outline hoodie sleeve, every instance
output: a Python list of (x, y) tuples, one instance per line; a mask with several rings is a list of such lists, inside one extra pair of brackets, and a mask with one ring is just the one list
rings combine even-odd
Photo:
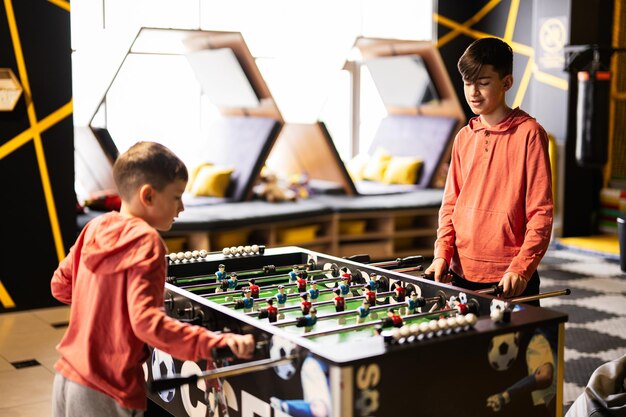
[(518, 254), (512, 260), (507, 272), (515, 272), (527, 279), (531, 277), (545, 253), (550, 242), (553, 220), (553, 205), (551, 171), (548, 147), (548, 138), (544, 129), (540, 129), (529, 142), (526, 157), (526, 197), (525, 201), (526, 221), (526, 230), (523, 243)]
[(138, 256), (140, 260), (136, 267), (127, 272), (127, 301), (132, 329), (139, 339), (180, 359), (187, 360), (198, 360), (210, 357), (211, 348), (224, 346), (229, 335), (216, 334), (202, 327), (180, 322), (167, 316), (163, 309), (164, 282), (166, 271), (165, 253), (162, 243), (158, 237), (147, 236), (142, 242), (138, 242), (142, 247), (135, 252), (134, 256)]
[(460, 192), (462, 181), (461, 166), (458, 151), (458, 141), (459, 135), (457, 135), (452, 148), (450, 166), (446, 180), (442, 204), (439, 213), (439, 221), (437, 233), (437, 238), (435, 243), (434, 258), (443, 258), (449, 266), (454, 253), (455, 232), (452, 217), (457, 200)]
[(70, 248), (69, 254), (61, 261), (54, 273), (51, 282), (51, 292), (54, 297), (61, 302), (67, 304), (72, 304), (72, 297), (74, 281), (74, 259), (77, 253), (77, 249), (81, 247), (84, 237), (85, 229), (83, 231), (72, 248)]

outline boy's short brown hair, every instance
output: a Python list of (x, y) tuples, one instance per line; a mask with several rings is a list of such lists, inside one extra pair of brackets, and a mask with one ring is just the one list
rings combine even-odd
[(118, 157), (113, 166), (113, 177), (121, 198), (127, 201), (131, 199), (135, 191), (145, 184), (150, 184), (154, 189), (161, 191), (169, 184), (177, 180), (188, 181), (188, 173), (185, 165), (171, 150), (160, 144), (153, 142), (138, 142)]
[(513, 65), (513, 52), (511, 47), (505, 42), (497, 38), (481, 38), (470, 44), (458, 61), (458, 69), (464, 81), (475, 82), (477, 79), (483, 65), (492, 65), (494, 69), (502, 78), (512, 73)]

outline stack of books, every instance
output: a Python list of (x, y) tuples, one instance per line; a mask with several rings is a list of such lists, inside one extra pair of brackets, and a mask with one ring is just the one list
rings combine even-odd
[(607, 188), (602, 188), (600, 195), (600, 208), (598, 218), (599, 222), (598, 226), (600, 231), (606, 233), (617, 234), (617, 223), (616, 219), (619, 217), (626, 219), (626, 179), (613, 179), (609, 181)]

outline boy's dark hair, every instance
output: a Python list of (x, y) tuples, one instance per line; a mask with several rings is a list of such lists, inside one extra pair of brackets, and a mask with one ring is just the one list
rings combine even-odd
[(163, 145), (153, 142), (138, 142), (118, 157), (113, 166), (113, 177), (121, 198), (125, 200), (130, 200), (134, 192), (144, 184), (150, 184), (154, 189), (161, 191), (176, 180), (188, 181), (188, 174), (186, 166), (175, 154)]
[(505, 42), (497, 38), (481, 38), (470, 44), (458, 61), (458, 69), (464, 81), (474, 82), (477, 80), (483, 65), (492, 65), (494, 69), (502, 78), (512, 73), (513, 65), (513, 52), (511, 47)]

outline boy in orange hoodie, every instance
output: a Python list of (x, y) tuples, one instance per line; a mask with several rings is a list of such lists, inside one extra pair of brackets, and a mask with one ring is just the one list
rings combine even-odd
[(149, 344), (182, 360), (198, 360), (211, 357), (211, 348), (228, 346), (238, 358), (251, 358), (254, 348), (254, 341), (251, 335), (217, 334), (202, 327), (189, 325), (168, 317), (163, 311), (166, 270), (165, 247), (158, 231), (169, 231), (175, 218), (184, 208), (181, 198), (188, 179), (187, 170), (183, 162), (164, 146), (150, 142), (139, 142), (117, 158), (113, 168), (113, 174), (122, 202), (120, 210), (101, 215), (86, 225), (68, 255), (60, 264), (51, 281), (52, 294), (60, 301), (71, 305), (69, 326), (57, 349), (61, 356), (55, 366), (56, 371), (53, 393), (53, 416), (58, 417), (72, 415), (97, 416), (142, 416), (147, 404), (142, 364), (147, 358)]
[(496, 38), (484, 38), (473, 42), (459, 59), (458, 68), (463, 80), (466, 101), (476, 115), (456, 136), (453, 146), (450, 166), (439, 216), (439, 224), (433, 262), (425, 272), (429, 274), (434, 273), (435, 280), (474, 290), (500, 284), (504, 297), (537, 294), (539, 290), (539, 278), (536, 269), (548, 247), (552, 230), (553, 212), (550, 165), (547, 134), (534, 118), (518, 108), (512, 109), (506, 104), (505, 94), (513, 85), (512, 70), (513, 53), (509, 45)]

